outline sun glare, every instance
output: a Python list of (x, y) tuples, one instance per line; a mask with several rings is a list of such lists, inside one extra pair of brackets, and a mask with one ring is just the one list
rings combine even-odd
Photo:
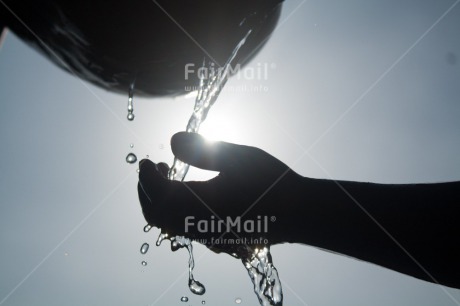
[(210, 120), (204, 123), (201, 128), (200, 133), (202, 135), (209, 141), (221, 141), (234, 142), (237, 136), (238, 132), (235, 126), (226, 120), (219, 120), (216, 118), (218, 120)]

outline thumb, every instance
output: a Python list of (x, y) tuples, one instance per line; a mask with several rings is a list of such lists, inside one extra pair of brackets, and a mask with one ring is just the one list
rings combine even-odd
[(155, 204), (160, 196), (165, 193), (166, 183), (167, 185), (168, 181), (164, 174), (163, 175), (164, 170), (160, 170), (158, 166), (148, 159), (144, 159), (139, 162), (139, 184), (140, 190), (142, 190), (149, 201), (141, 201), (141, 205), (149, 202)]
[(202, 136), (196, 133), (180, 132), (174, 135), (171, 140), (171, 144), (172, 150), (175, 156), (184, 162), (191, 165), (202, 169), (214, 171), (225, 171), (237, 163), (241, 159), (242, 155), (247, 155), (250, 147), (219, 141), (208, 141)]

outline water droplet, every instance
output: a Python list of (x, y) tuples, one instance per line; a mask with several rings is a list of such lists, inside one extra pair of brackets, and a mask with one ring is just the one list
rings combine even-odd
[(138, 169), (135, 170), (137, 171), (135, 172), (140, 173), (140, 170)]
[(130, 148), (133, 148), (134, 146), (134, 144), (132, 143), (130, 143)]
[(148, 243), (144, 243), (141, 247), (140, 251), (142, 255), (143, 254), (146, 254), (149, 248), (149, 244)]
[(142, 266), (146, 266), (147, 264), (147, 262), (145, 261), (143, 261), (141, 262)]
[(193, 279), (189, 279), (189, 289), (190, 289), (192, 293), (199, 295), (203, 295), (204, 294), (206, 290), (204, 286), (200, 282)]
[(126, 162), (132, 164), (136, 162), (137, 160), (137, 156), (133, 153), (129, 153), (126, 158)]
[(176, 241), (171, 241), (171, 250), (174, 252), (178, 250), (178, 249), (182, 247), (178, 244), (178, 242)]
[(144, 229), (144, 232), (149, 232), (152, 227), (150, 224), (148, 224), (144, 227), (143, 231)]
[(206, 301), (204, 299), (201, 303), (202, 305), (206, 304)]
[(128, 96), (128, 112), (127, 119), (130, 121), (134, 120), (133, 107), (133, 103), (134, 85), (134, 81), (130, 86)]
[(157, 240), (156, 245), (156, 246), (160, 246), (163, 240), (168, 238), (168, 234), (166, 233), (160, 233), (160, 234)]
[(146, 155), (146, 158), (149, 158), (149, 155)]
[(189, 298), (188, 300), (188, 297), (185, 296), (181, 297), (180, 301), (181, 300), (183, 302), (188, 302)]
[(236, 304), (241, 304), (242, 303), (242, 299), (240, 298), (236, 298), (235, 301)]

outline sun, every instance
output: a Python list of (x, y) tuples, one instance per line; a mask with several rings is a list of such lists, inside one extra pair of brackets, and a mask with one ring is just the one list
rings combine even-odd
[(238, 134), (238, 130), (233, 122), (233, 124), (224, 118), (220, 118), (216, 117), (209, 121), (210, 117), (205, 123), (203, 123), (200, 130), (200, 134), (204, 136), (207, 140), (212, 141), (219, 141), (234, 142), (236, 139)]

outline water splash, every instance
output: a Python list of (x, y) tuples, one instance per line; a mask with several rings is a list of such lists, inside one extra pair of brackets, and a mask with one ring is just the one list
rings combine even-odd
[(194, 279), (193, 273), (194, 265), (193, 248), (191, 240), (182, 236), (178, 236), (171, 238), (173, 244), (175, 241), (179, 249), (184, 247), (187, 248), (189, 255), (189, 279), (188, 283), (190, 291), (195, 294), (199, 295), (203, 295), (204, 294), (206, 290), (204, 285), (203, 285), (198, 281)]
[[(255, 292), (259, 300), (261, 306), (267, 306), (272, 305), (281, 306), (283, 297), (281, 285), (277, 271), (272, 262), (269, 246), (253, 251), (245, 245), (244, 251), (236, 250), (232, 250), (227, 252), (233, 256), (241, 259), (253, 283)], [(205, 120), (210, 109), (214, 104), (229, 76), (229, 70), (234, 59), (238, 51), (245, 43), (252, 30), (249, 30), (233, 51), (231, 55), (223, 67), (216, 69), (213, 62), (203, 62), (203, 67), (209, 72), (207, 78), (201, 78), (193, 112), (187, 124), (186, 131), (196, 133), (198, 132), (201, 124)], [(171, 250), (174, 251), (184, 247), (189, 251), (189, 288), (192, 293), (201, 295), (205, 293), (205, 287), (193, 278), (194, 261), (192, 244), (190, 239), (180, 236), (168, 238), (168, 233), (161, 232), (155, 245), (159, 246), (163, 240), (168, 239), (171, 241)], [(168, 174), (168, 179), (182, 181), (185, 177), (189, 169), (189, 165), (175, 158), (172, 166)], [(241, 298), (237, 298), (234, 302), (238, 304), (242, 303)], [(185, 302), (188, 301), (188, 297), (182, 297), (181, 301)]]
[(268, 246), (261, 249), (255, 249), (254, 253), (249, 257), (241, 259), (254, 285), (254, 290), (259, 300), (260, 306), (267, 306), (274, 305), (281, 306), (282, 304), (283, 296), (280, 279), (277, 270), (273, 264), (271, 255)]
[(127, 106), (128, 111), (127, 118), (129, 121), (133, 121), (135, 116), (134, 117), (133, 110), (133, 102), (134, 88), (135, 82), (132, 82), (129, 89), (128, 98), (128, 108)]
[[(231, 55), (223, 67), (216, 70), (214, 62), (209, 62), (207, 67), (204, 59), (203, 63), (203, 67), (208, 68), (209, 73), (207, 78), (202, 77), (200, 80), (199, 88), (193, 112), (188, 122), (186, 129), (187, 132), (198, 132), (201, 124), (205, 120), (210, 109), (217, 99), (229, 76), (229, 71), (232, 63), (235, 58), (238, 51), (245, 43), (252, 30), (249, 30), (242, 40), (238, 44), (234, 49)], [(171, 243), (171, 250), (174, 251), (184, 247), (189, 251), (189, 288), (192, 293), (200, 295), (204, 294), (206, 290), (204, 285), (194, 279), (193, 274), (194, 265), (193, 248), (190, 240), (181, 236), (170, 237)], [(175, 158), (172, 166), (168, 174), (169, 180), (178, 180), (182, 181), (185, 177), (189, 169), (189, 165)], [(167, 238), (167, 233), (160, 233), (156, 245), (159, 246), (163, 240)]]
[(129, 153), (126, 157), (126, 162), (132, 164), (136, 162), (137, 160), (137, 156), (133, 153)]
[[(199, 88), (193, 112), (188, 122), (186, 129), (187, 132), (196, 133), (198, 132), (201, 124), (205, 120), (210, 109), (217, 99), (223, 87), (228, 79), (231, 65), (236, 56), (238, 51), (245, 43), (252, 30), (249, 30), (242, 40), (238, 44), (234, 49), (231, 55), (224, 66), (216, 69), (213, 62), (206, 63), (204, 59), (203, 66), (208, 72), (207, 78), (204, 77), (200, 78)], [(189, 169), (189, 165), (175, 158), (168, 175), (169, 179), (182, 181), (185, 177)]]
[(163, 240), (168, 239), (171, 243), (171, 248), (173, 252), (181, 248), (187, 248), (189, 255), (189, 276), (188, 285), (191, 292), (198, 295), (203, 295), (206, 291), (205, 286), (200, 282), (196, 280), (193, 275), (193, 270), (195, 265), (194, 263), (193, 248), (191, 240), (182, 236), (177, 236), (169, 238), (167, 234), (162, 232), (159, 236), (156, 245), (159, 246)]

